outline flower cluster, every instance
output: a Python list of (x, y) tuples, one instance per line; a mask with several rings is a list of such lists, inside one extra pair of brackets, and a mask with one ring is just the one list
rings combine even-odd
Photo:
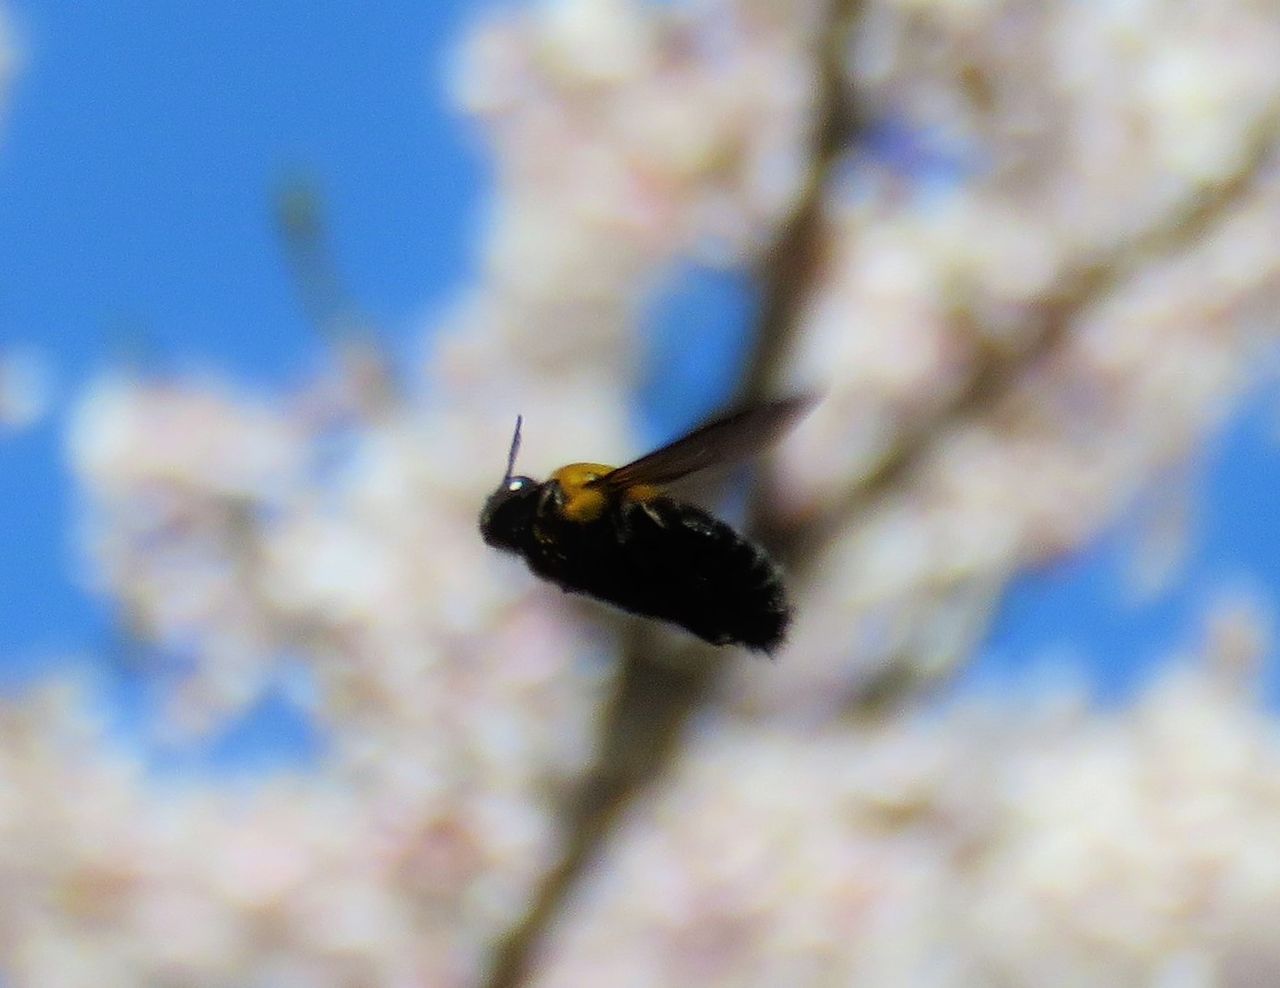
[(36, 348), (12, 346), (0, 352), (0, 431), (19, 431), (37, 424), (43, 418), (49, 407), (53, 388), (51, 370), (44, 354)]
[(638, 327), (650, 292), (675, 261), (770, 266), (775, 233), (804, 199), (824, 63), (843, 66), (860, 130), (823, 190), (819, 277), (773, 371), (778, 386), (821, 387), (824, 401), (779, 451), (770, 479), (801, 617), (778, 663), (740, 664), (651, 802), (633, 807), (589, 883), (561, 915), (537, 984), (723, 984), (1246, 983), (1280, 971), (1264, 919), (1280, 905), (1280, 880), (1267, 848), (1280, 816), (1280, 760), (1272, 721), (1248, 698), (1267, 633), (1253, 611), (1220, 611), (1197, 660), (1169, 671), (1133, 707), (1099, 713), (1081, 696), (968, 698), (867, 724), (848, 717), (860, 685), (897, 662), (927, 673), (962, 662), (1008, 577), (1086, 542), (1168, 468), (1190, 457), (1254, 380), (1280, 311), (1280, 187), (1270, 145), (1280, 134), (1280, 21), (1264, 2), (1039, 4), (1026, 0), (872, 0), (835, 31), (825, 2), (549, 0), (485, 15), (458, 54), (453, 91), (491, 144), (494, 182), (476, 279), (431, 329), (421, 365), (396, 375), (354, 341), (316, 379), (289, 393), (257, 393), (217, 378), (107, 374), (78, 399), (66, 446), (82, 490), (87, 567), (166, 687), (157, 741), (217, 730), (270, 690), (282, 690), (323, 727), (324, 749), (311, 770), (237, 785), (155, 779), (110, 736), (81, 685), (53, 682), (0, 708), (0, 956), (14, 985), (474, 985), (493, 941), (520, 919), (558, 850), (557, 805), (589, 761), (618, 643), (606, 611), (538, 584), (476, 537), (476, 509), (499, 479), (515, 409), (527, 416), (521, 469), (537, 477), (568, 460), (620, 460), (632, 449), (623, 402), (645, 344)]
[(726, 718), (691, 740), (680, 769), (654, 804), (627, 820), (610, 855), (592, 875), (534, 984), (570, 988), (598, 984), (601, 970), (615, 971), (624, 985), (901, 985), (1262, 984), (1275, 978), (1280, 956), (1266, 918), (1280, 905), (1280, 869), (1270, 848), (1280, 809), (1280, 728), (1251, 695), (1259, 650), (1270, 643), (1257, 613), (1235, 601), (1213, 612), (1199, 655), (1173, 663), (1132, 710), (1097, 712), (1084, 696), (1057, 688), (1015, 707), (1006, 698), (970, 697), (927, 715), (821, 729), (776, 722), (766, 726)]
[[(870, 4), (853, 66), (868, 117), (903, 116), (919, 133), (917, 156), (950, 154), (969, 161), (970, 177), (940, 193), (926, 175), (904, 180), (902, 162), (867, 159), (835, 196), (829, 269), (799, 336), (793, 372), (798, 380), (829, 380), (829, 396), (781, 453), (781, 475), (794, 517), (831, 516), (830, 536), (805, 567), (816, 585), (793, 649), (812, 677), (811, 701), (905, 654), (944, 664), (965, 656), (937, 656), (936, 639), (957, 638), (957, 613), (983, 609), (1009, 574), (1073, 548), (1099, 532), (1145, 485), (1183, 461), (1221, 423), (1236, 397), (1255, 383), (1279, 328), (1271, 314), (1280, 286), (1280, 257), (1267, 246), (1280, 214), (1272, 145), (1280, 138), (1280, 93), (1271, 67), (1280, 53), (1280, 23), (1264, 5), (1225, 2), (1185, 12), (1123, 5)], [(904, 477), (886, 488), (873, 479), (909, 436), (931, 437)], [(758, 688), (774, 692), (767, 673)]]

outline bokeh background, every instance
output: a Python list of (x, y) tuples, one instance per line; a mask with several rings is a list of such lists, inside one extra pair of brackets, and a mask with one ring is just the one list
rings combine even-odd
[[(1280, 981), (1280, 738), (1275, 730), (1272, 613), (1280, 575), (1274, 342), (1280, 325), (1280, 11), (1268, 0), (1179, 4), (1010, 0), (530, 0), (520, 3), (181, 5), (4, 0), (0, 39), (0, 675), (0, 983), (21, 986), (1261, 985)], [(757, 470), (713, 478), (697, 494), (756, 532), (785, 566), (801, 613), (776, 662), (721, 652), (550, 589), (479, 543), (475, 514), (500, 475), (515, 413), (526, 416), (522, 468), (537, 477), (568, 460), (626, 460), (730, 403), (813, 389), (824, 400)]]

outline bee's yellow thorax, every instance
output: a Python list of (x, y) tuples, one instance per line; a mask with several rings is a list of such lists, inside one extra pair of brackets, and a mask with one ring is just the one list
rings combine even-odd
[[(558, 483), (565, 497), (562, 513), (567, 520), (583, 523), (597, 520), (603, 513), (608, 503), (609, 492), (603, 488), (588, 486), (593, 482), (613, 471), (611, 466), (593, 463), (573, 463), (557, 469), (549, 479)], [(651, 485), (637, 485), (625, 490), (625, 497), (632, 500), (645, 501), (660, 494), (660, 489)]]

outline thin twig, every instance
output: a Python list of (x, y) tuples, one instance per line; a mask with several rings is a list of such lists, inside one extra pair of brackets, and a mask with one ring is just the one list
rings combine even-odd
[(325, 217), (323, 197), (312, 182), (302, 175), (293, 175), (283, 184), (276, 197), (274, 217), (301, 306), (320, 337), (329, 343), (352, 385), (363, 414), (378, 419), (402, 401), (400, 390), (375, 328), (345, 286), (334, 254)]
[(276, 195), (275, 204), (276, 226), (303, 310), (320, 335), (332, 341), (340, 341), (367, 330), (355, 307), (339, 273), (330, 241), (322, 196), (313, 182), (302, 175), (292, 175), (282, 184)]

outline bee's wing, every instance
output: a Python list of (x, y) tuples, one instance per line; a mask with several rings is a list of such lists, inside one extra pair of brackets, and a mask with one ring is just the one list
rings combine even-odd
[(599, 478), (592, 485), (620, 490), (641, 484), (663, 485), (712, 466), (747, 458), (773, 443), (813, 406), (815, 398), (809, 395), (798, 395), (759, 405), (714, 421), (671, 443)]

